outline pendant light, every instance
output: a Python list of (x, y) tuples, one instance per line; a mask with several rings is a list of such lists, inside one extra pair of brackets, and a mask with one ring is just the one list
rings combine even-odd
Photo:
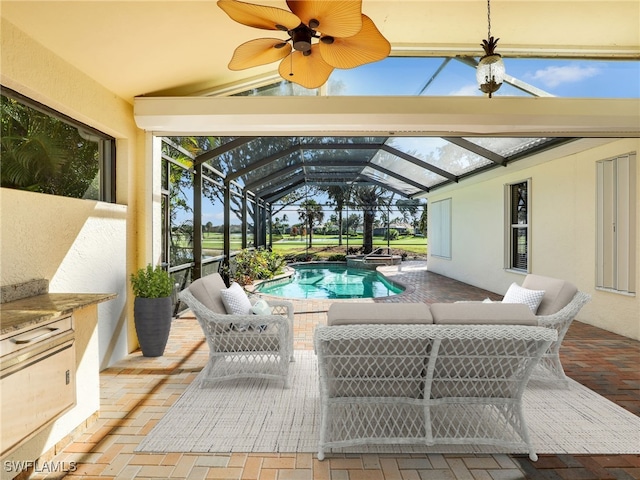
[(487, 39), (482, 41), (481, 45), (485, 54), (480, 60), (476, 72), (476, 78), (480, 90), (491, 98), (493, 93), (497, 91), (501, 86), (504, 80), (505, 74), (505, 68), (504, 63), (500, 54), (495, 52), (496, 47), (499, 39), (491, 36), (490, 0), (487, 0), (488, 24), (488, 32)]

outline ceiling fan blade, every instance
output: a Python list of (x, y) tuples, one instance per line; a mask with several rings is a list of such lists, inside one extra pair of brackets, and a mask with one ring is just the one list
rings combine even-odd
[(295, 51), (288, 57), (283, 59), (279, 67), (279, 73), (285, 79), (298, 84), (306, 88), (311, 89), (317, 88), (324, 84), (328, 79), (334, 68), (323, 60), (318, 49), (318, 45), (313, 45), (311, 49), (311, 54), (306, 56), (301, 52)]
[[(310, 26), (323, 34), (338, 37), (350, 37), (356, 34), (360, 31), (362, 24), (362, 0), (287, 0), (287, 4), (293, 13), (297, 15), (304, 24)], [(309, 25), (310, 20), (316, 19), (320, 24), (316, 27)]]
[(218, 0), (217, 4), (232, 19), (239, 23), (252, 27), (270, 30), (284, 30), (277, 25), (285, 27), (288, 29), (293, 29), (300, 25), (301, 21), (295, 14), (280, 8), (258, 5), (242, 2), (235, 0)]
[(334, 37), (333, 43), (329, 44), (320, 41), (318, 45), (321, 55), (326, 62), (336, 68), (347, 69), (356, 67), (365, 64), (381, 60), (387, 57), (391, 50), (391, 46), (384, 36), (380, 33), (371, 19), (365, 15), (362, 15), (363, 26), (360, 32), (354, 36), (346, 38), (338, 38)]
[[(246, 42), (237, 47), (229, 64), (229, 70), (241, 70), (274, 62), (287, 56), (291, 51), (291, 44), (285, 43), (280, 39), (274, 38), (261, 38)], [(275, 45), (284, 45), (280, 48), (276, 48)]]

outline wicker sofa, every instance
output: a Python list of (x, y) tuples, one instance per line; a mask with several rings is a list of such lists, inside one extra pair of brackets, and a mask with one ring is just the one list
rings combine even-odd
[(499, 320), (493, 315), (494, 324), (474, 325), (434, 324), (432, 313), (425, 304), (375, 304), (335, 303), (329, 308), (328, 325), (317, 327), (314, 338), (319, 370), (321, 419), (318, 459), (324, 459), (325, 450), (358, 445), (439, 444), (485, 444), (499, 446), (510, 452), (516, 449), (527, 451), (533, 461), (537, 456), (530, 441), (522, 409), (522, 396), (533, 368), (557, 337), (555, 330), (533, 325), (535, 319), (517, 305), (477, 305), (485, 315), (498, 311)]

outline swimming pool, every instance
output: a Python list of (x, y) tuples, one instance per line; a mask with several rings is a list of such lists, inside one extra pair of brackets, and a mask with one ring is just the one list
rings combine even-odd
[(323, 299), (374, 298), (395, 295), (404, 292), (403, 288), (389, 281), (383, 276), (374, 271), (354, 268), (343, 265), (328, 265), (324, 266), (314, 264), (310, 265), (298, 265), (294, 266), (295, 273), (289, 278), (264, 282), (257, 287), (258, 292), (270, 295), (289, 298)]

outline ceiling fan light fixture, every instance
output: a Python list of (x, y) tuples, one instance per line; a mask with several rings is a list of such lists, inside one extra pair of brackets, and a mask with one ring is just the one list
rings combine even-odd
[(304, 25), (300, 25), (300, 26), (290, 32), (294, 50), (305, 52), (310, 50), (312, 45), (311, 40), (313, 36), (314, 31)]
[(488, 29), (487, 39), (482, 41), (481, 45), (485, 54), (479, 61), (476, 71), (476, 79), (480, 90), (491, 98), (493, 93), (497, 91), (501, 86), (504, 80), (506, 72), (504, 63), (501, 55), (495, 51), (498, 43), (499, 39), (491, 36), (490, 0), (487, 0), (487, 7)]
[(238, 46), (228, 67), (233, 70), (249, 68), (282, 59), (278, 72), (282, 77), (309, 89), (317, 88), (325, 83), (334, 68), (353, 68), (385, 58), (390, 54), (390, 45), (367, 16), (362, 14), (362, 0), (286, 0), (289, 11), (279, 8), (251, 4), (236, 0), (218, 0), (218, 4), (233, 20), (248, 26), (270, 30), (286, 31), (289, 36), (287, 40), (275, 39), (256, 39)]

